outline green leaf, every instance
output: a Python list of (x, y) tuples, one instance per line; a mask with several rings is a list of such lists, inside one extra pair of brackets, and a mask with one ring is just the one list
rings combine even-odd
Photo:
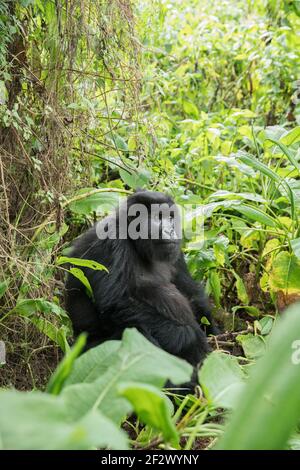
[[(242, 162), (257, 170), (269, 178), (276, 183), (283, 186), (286, 190), (291, 204), (291, 211), (293, 219), (297, 218), (296, 217), (295, 208), (295, 204), (294, 195), (292, 190), (286, 180), (283, 179), (276, 173), (266, 165), (260, 161), (253, 157), (249, 157), (249, 156), (241, 153), (237, 156)], [(284, 146), (278, 143), (279, 146), (283, 148)], [(290, 154), (288, 150), (286, 151)], [(268, 139), (271, 140), (273, 139)]]
[[(56, 229), (55, 225), (51, 226), (47, 226), (47, 233), (45, 229), (36, 242), (39, 248), (41, 249), (45, 249), (46, 250), (51, 249), (56, 245), (57, 245), (63, 236), (68, 231), (69, 227), (64, 223), (63, 223), (58, 231)], [(50, 234), (50, 236), (48, 232), (53, 229), (53, 233)]]
[(51, 1), (46, 1), (45, 4), (45, 18), (47, 23), (52, 25), (53, 29), (54, 27), (54, 25), (56, 25), (57, 18), (56, 17), (56, 12), (55, 7), (52, 3)]
[(276, 125), (274, 126), (268, 126), (264, 129), (259, 132), (258, 136), (261, 142), (262, 143), (263, 143), (266, 148), (272, 147), (272, 142), (271, 144), (270, 139), (273, 139), (278, 140), (283, 136), (286, 134), (286, 129), (280, 126)]
[(282, 138), (281, 141), (280, 141), (273, 139), (269, 139), (272, 143), (276, 144), (287, 157), (292, 165), (299, 171), (300, 170), (300, 166), (296, 159), (294, 157), (290, 150), (284, 145), (283, 140)]
[(119, 193), (115, 192), (96, 192), (94, 188), (84, 188), (79, 191), (74, 197), (79, 196), (85, 194), (89, 194), (83, 198), (69, 203), (69, 207), (71, 211), (77, 214), (87, 215), (91, 214), (95, 212), (99, 214), (107, 213), (113, 211), (115, 207), (117, 207), (119, 203), (120, 197)]
[(300, 262), (295, 255), (291, 254), (286, 251), (282, 251), (277, 254), (272, 263), (271, 270), (269, 274), (269, 285), (272, 290), (276, 292), (281, 290), (285, 295), (294, 294), (300, 294)]
[(291, 450), (300, 450), (300, 434), (298, 433), (294, 435), (289, 439), (288, 445), (288, 449)]
[(202, 325), (209, 326), (210, 324), (209, 320), (206, 318), (208, 317), (202, 316), (200, 320), (200, 322)]
[(241, 396), (237, 400), (233, 413), (218, 445), (218, 449), (235, 450), (277, 450), (285, 448), (288, 440), (300, 419), (300, 404), (299, 395), (300, 385), (299, 362), (299, 342), (300, 320), (300, 307), (299, 303), (290, 307), (277, 322), (271, 334), (267, 352), (250, 370), (250, 376)]
[(127, 399), (132, 405), (139, 418), (142, 422), (151, 426), (156, 430), (161, 431), (166, 442), (170, 442), (174, 446), (178, 446), (178, 434), (175, 425), (172, 420), (171, 415), (173, 412), (173, 407), (171, 401), (167, 398), (165, 394), (154, 387), (148, 384), (129, 382), (131, 383), (122, 383), (118, 388), (119, 394)]
[(0, 299), (2, 298), (6, 291), (9, 285), (9, 281), (8, 280), (4, 280), (6, 281), (0, 282)]
[(105, 373), (117, 356), (115, 355), (121, 346), (121, 341), (111, 340), (113, 341), (107, 341), (100, 345), (87, 351), (76, 360), (76, 367), (73, 367), (70, 374), (67, 378), (64, 385), (69, 385), (79, 383), (90, 383), (101, 377)]
[(235, 200), (233, 199), (242, 200), (250, 200), (255, 202), (266, 203), (267, 201), (261, 195), (253, 193), (247, 192), (239, 192), (241, 193), (224, 190), (218, 190), (210, 195), (208, 199), (217, 199), (221, 198), (224, 199), (228, 199)]
[(274, 322), (273, 318), (269, 316), (266, 316), (257, 321), (258, 328), (262, 336), (263, 335), (268, 335), (271, 331), (273, 327)]
[(54, 395), (58, 395), (63, 387), (64, 384), (71, 372), (74, 364), (75, 359), (78, 357), (86, 343), (86, 334), (81, 334), (76, 341), (75, 345), (71, 349), (65, 356), (58, 366), (54, 373), (52, 375), (48, 383), (47, 388), (47, 392)]
[(121, 178), (124, 183), (132, 189), (143, 188), (148, 184), (150, 178), (150, 174), (149, 172), (145, 170), (141, 171), (142, 170), (136, 170), (136, 173), (133, 169), (130, 173), (127, 171), (120, 169), (119, 172)]
[(0, 448), (7, 449), (58, 450), (62, 449), (66, 450), (89, 449), (97, 447), (107, 447), (115, 449), (127, 449), (125, 434), (112, 422), (97, 411), (90, 412), (78, 420), (73, 420), (70, 416), (64, 402), (61, 398), (37, 392), (0, 391)]
[(215, 210), (221, 209), (233, 208), (240, 207), (241, 203), (239, 200), (225, 200), (223, 201), (213, 202), (203, 205), (198, 204), (196, 209), (190, 211), (185, 213), (185, 218), (187, 222), (191, 221), (196, 217), (205, 217), (207, 218), (211, 216)]
[(0, 80), (0, 105), (4, 105), (5, 104), (7, 100), (8, 94), (7, 87), (6, 89), (5, 82), (2, 80)]
[(242, 335), (238, 335), (236, 339), (238, 343), (242, 346), (245, 356), (249, 359), (257, 359), (262, 356), (265, 352), (266, 347), (265, 344), (264, 340), (259, 336), (248, 333), (250, 334)]
[(193, 117), (193, 118), (198, 119), (199, 117), (199, 113), (198, 109), (195, 104), (189, 101), (184, 100), (182, 104), (183, 105), (183, 109), (186, 114)]
[(300, 259), (300, 238), (295, 239), (291, 240), (291, 247), (295, 256), (299, 259)]
[[(119, 423), (124, 416), (132, 409), (129, 402), (118, 394), (118, 385), (122, 382), (133, 381), (146, 383), (161, 388), (169, 378), (173, 384), (180, 384), (188, 381), (192, 373), (191, 365), (180, 359), (171, 355), (152, 344), (135, 329), (126, 329), (123, 335), (121, 346), (106, 363), (106, 370), (102, 372), (100, 376), (90, 383), (79, 383), (65, 386), (61, 394), (65, 399), (69, 409), (69, 413), (73, 416), (80, 417), (91, 409), (98, 409), (115, 422)], [(86, 368), (94, 374), (95, 368), (95, 355), (91, 359), (91, 366)], [(102, 347), (98, 346), (95, 350)]]
[[(280, 143), (285, 144), (283, 145), (289, 146), (294, 144), (300, 141), (300, 126), (297, 126), (288, 132), (282, 137), (280, 139)], [(277, 142), (274, 138), (273, 140), (269, 139), (276, 144), (277, 144)]]
[(257, 307), (253, 306), (245, 305), (240, 305), (232, 307), (232, 313), (234, 314), (239, 310), (244, 310), (250, 314), (251, 316), (256, 317), (260, 315), (260, 311)]
[(264, 225), (272, 227), (277, 227), (278, 225), (276, 219), (268, 215), (264, 212), (252, 206), (251, 206), (244, 204), (240, 204), (242, 205), (235, 206), (234, 209), (239, 212), (241, 213), (250, 219), (258, 222)]
[(256, 174), (254, 170), (246, 164), (241, 163), (236, 156), (231, 157), (227, 156), (219, 155), (215, 157), (215, 159), (216, 163), (225, 164), (232, 168), (237, 169), (243, 174), (245, 174), (249, 177), (251, 177), (255, 178)]
[(257, 114), (252, 111), (248, 109), (235, 109), (231, 116), (238, 117), (249, 118), (253, 118), (257, 117)]
[(214, 298), (214, 300), (217, 306), (220, 306), (221, 290), (221, 284), (219, 275), (217, 271), (218, 270), (210, 270), (209, 273), (209, 285), (210, 291), (212, 294)]
[(104, 270), (108, 272), (107, 268), (103, 265), (93, 260), (78, 258), (62, 256), (63, 257), (59, 257), (56, 263), (57, 265), (70, 264), (89, 268), (93, 270)]
[(28, 317), (38, 312), (48, 314), (52, 313), (58, 315), (59, 317), (63, 317), (68, 318), (67, 313), (60, 307), (55, 303), (47, 301), (41, 298), (39, 299), (22, 299), (17, 302), (16, 306), (13, 311), (17, 312), (20, 315)]
[(217, 261), (220, 266), (224, 266), (226, 259), (226, 251), (223, 245), (215, 243), (214, 242), (213, 248), (215, 257)]
[(130, 136), (128, 140), (128, 150), (131, 151), (135, 151), (137, 149), (137, 145), (138, 141), (137, 136), (134, 134)]
[(69, 271), (72, 275), (78, 279), (85, 287), (87, 292), (87, 295), (92, 298), (93, 297), (93, 293), (92, 288), (88, 279), (82, 270), (78, 268), (70, 268)]
[(249, 302), (248, 294), (247, 293), (244, 283), (242, 279), (237, 273), (233, 272), (234, 275), (236, 280), (235, 284), (237, 291), (238, 298), (243, 304), (247, 305)]
[(67, 352), (70, 348), (67, 341), (67, 333), (69, 332), (65, 324), (59, 327), (52, 321), (50, 321), (46, 318), (36, 315), (36, 316), (32, 315), (28, 317), (28, 321), (35, 325), (38, 329), (41, 332), (50, 338), (54, 342), (60, 346), (63, 352)]
[(214, 351), (205, 360), (199, 372), (199, 381), (207, 399), (216, 407), (233, 408), (235, 405), (236, 399), (242, 391), (244, 386), (244, 373), (241, 368), (236, 357), (218, 351)]
[(128, 146), (124, 139), (120, 135), (116, 134), (114, 134), (113, 139), (115, 145), (118, 150), (124, 152), (128, 152)]

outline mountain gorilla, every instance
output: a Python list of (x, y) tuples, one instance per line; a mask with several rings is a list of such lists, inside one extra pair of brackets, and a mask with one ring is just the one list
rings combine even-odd
[(120, 339), (125, 328), (134, 326), (152, 343), (170, 353), (186, 360), (194, 366), (198, 365), (203, 359), (208, 351), (206, 336), (200, 326), (199, 320), (203, 315), (210, 321), (208, 332), (214, 333), (214, 328), (206, 296), (201, 286), (194, 282), (188, 271), (180, 245), (180, 235), (178, 227), (179, 214), (176, 206), (171, 198), (163, 193), (139, 190), (128, 198), (113, 215), (107, 217), (86, 232), (76, 240), (69, 256), (97, 261), (107, 268), (109, 272), (82, 268), (92, 287), (93, 299), (88, 295), (84, 285), (75, 277), (69, 273), (66, 286), (67, 296), (67, 310), (71, 319), (75, 335), (84, 331), (88, 333), (87, 349), (111, 339)]

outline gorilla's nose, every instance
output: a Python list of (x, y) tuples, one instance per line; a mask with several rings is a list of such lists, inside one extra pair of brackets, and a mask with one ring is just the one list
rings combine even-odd
[(177, 234), (173, 226), (168, 225), (165, 227), (163, 227), (162, 232), (162, 238), (164, 239), (177, 240), (178, 238)]

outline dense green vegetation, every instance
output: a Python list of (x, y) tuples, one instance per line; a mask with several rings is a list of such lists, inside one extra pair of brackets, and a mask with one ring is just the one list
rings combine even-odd
[[(289, 0), (221, 1), (197, 0), (109, 0), (44, 0), (0, 1), (0, 341), (0, 448), (160, 448), (203, 449), (207, 448), (246, 449), (300, 448), (299, 366), (300, 318), (300, 295), (300, 60), (300, 1)], [(224, 332), (209, 340), (214, 350), (200, 370), (198, 396), (174, 397), (172, 401), (160, 390), (167, 378), (178, 384), (188, 379), (191, 366), (150, 345), (136, 330), (128, 330), (121, 341), (108, 342), (78, 357), (86, 339), (82, 336), (72, 348), (72, 331), (64, 308), (63, 259), (70, 241), (139, 186), (171, 193), (184, 212), (186, 225), (204, 227), (196, 236), (185, 240), (184, 249), (190, 270), (195, 278), (203, 281), (214, 305), (214, 314)], [(5, 342), (6, 362), (1, 365), (1, 352)], [(138, 419), (129, 416), (133, 409)]]

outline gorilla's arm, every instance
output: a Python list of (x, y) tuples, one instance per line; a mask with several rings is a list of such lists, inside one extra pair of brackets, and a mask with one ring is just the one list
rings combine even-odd
[(101, 313), (101, 323), (105, 323), (108, 330), (116, 332), (113, 339), (120, 338), (125, 328), (134, 327), (138, 329), (145, 337), (155, 345), (174, 355), (178, 356), (185, 359), (195, 366), (204, 359), (208, 351), (208, 347), (205, 334), (197, 324), (183, 324), (166, 316), (154, 307), (148, 304), (133, 298), (129, 298), (128, 301), (124, 301), (116, 306), (112, 311)]
[(109, 339), (121, 339), (123, 331), (127, 328), (135, 327), (152, 343), (172, 354), (183, 358), (192, 364), (197, 365), (205, 356), (208, 351), (206, 336), (191, 314), (185, 315), (178, 306), (178, 312), (174, 311), (173, 318), (167, 308), (168, 304), (168, 296), (164, 304), (163, 299), (168, 289), (164, 289), (160, 286), (149, 287), (149, 301), (128, 295), (117, 283), (111, 286), (111, 281), (107, 273), (82, 268), (90, 282), (94, 296), (93, 300), (89, 298), (79, 280), (73, 276), (69, 276), (67, 284), (67, 292), (66, 304), (73, 326), (74, 332), (76, 336), (83, 331), (88, 332), (86, 350)]
[(218, 329), (215, 325), (212, 316), (211, 311), (206, 294), (204, 292), (202, 285), (194, 281), (191, 276), (188, 270), (184, 257), (182, 252), (176, 264), (176, 273), (173, 281), (179, 291), (189, 300), (193, 310), (193, 312), (198, 321), (200, 320), (202, 316), (205, 316), (210, 323), (210, 324), (206, 329), (208, 334), (218, 334)]

